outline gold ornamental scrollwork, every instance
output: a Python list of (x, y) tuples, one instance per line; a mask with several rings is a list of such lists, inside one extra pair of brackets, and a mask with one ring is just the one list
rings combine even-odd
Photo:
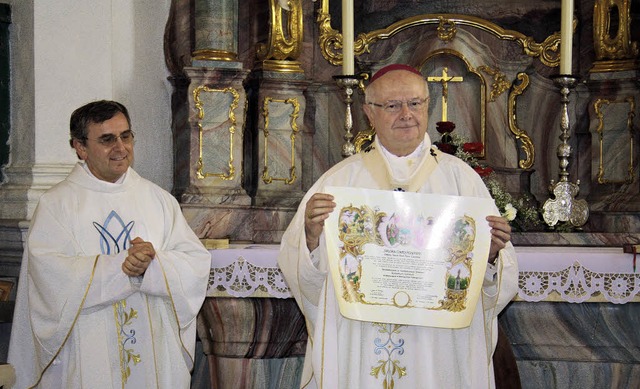
[(509, 89), (510, 85), (506, 80), (506, 75), (498, 70), (500, 69), (494, 69), (486, 65), (478, 66), (478, 70), (486, 73), (493, 77), (493, 83), (491, 87), (491, 91), (489, 97), (489, 101), (493, 102), (503, 93)]
[[(262, 179), (265, 184), (270, 184), (274, 181), (283, 181), (285, 184), (290, 185), (294, 183), (297, 178), (296, 174), (295, 157), (295, 140), (299, 130), (297, 123), (300, 108), (299, 103), (297, 98), (281, 99), (276, 99), (269, 97), (265, 97), (263, 105), (264, 127), (263, 133), (264, 135), (264, 165)], [(277, 102), (291, 105), (293, 110), (290, 116), (290, 121), (291, 133), (290, 137), (291, 145), (291, 165), (289, 169), (289, 177), (273, 177), (269, 174), (268, 163), (269, 157), (268, 159), (269, 118), (269, 104), (272, 102)]]
[(515, 138), (520, 140), (522, 144), (522, 149), (525, 154), (526, 158), (519, 161), (519, 167), (523, 169), (530, 169), (533, 165), (535, 156), (534, 145), (526, 131), (519, 128), (517, 122), (517, 97), (523, 94), (524, 90), (529, 86), (529, 78), (527, 74), (522, 72), (517, 74), (517, 79), (521, 82), (518, 84), (514, 83), (508, 98), (508, 107), (509, 129), (515, 136)]
[[(199, 155), (196, 174), (198, 179), (203, 179), (207, 177), (217, 177), (226, 180), (233, 180), (235, 177), (234, 156), (233, 158), (234, 136), (237, 122), (236, 121), (235, 109), (238, 107), (240, 95), (234, 88), (230, 87), (220, 89), (210, 88), (204, 85), (201, 85), (194, 89), (193, 94), (194, 101), (197, 112), (199, 136)], [(228, 110), (229, 130), (229, 149), (228, 172), (224, 173), (214, 173), (204, 172), (203, 153), (203, 129), (202, 122), (205, 116), (205, 112), (201, 96), (202, 93), (226, 93), (231, 94), (233, 98)]]
[(303, 38), (303, 16), (301, 0), (288, 0), (287, 4), (289, 8), (283, 8), (278, 0), (269, 0), (270, 8), (270, 28), (268, 40), (266, 44), (261, 43), (257, 44), (257, 51), (256, 55), (259, 61), (263, 61), (263, 68), (270, 70), (282, 72), (302, 72), (300, 64), (297, 60), (300, 56)]
[[(502, 40), (515, 41), (520, 45), (527, 56), (540, 59), (543, 64), (550, 67), (557, 67), (559, 63), (559, 54), (560, 32), (555, 32), (541, 43), (535, 42), (534, 38), (525, 35), (517, 31), (505, 29), (489, 21), (474, 16), (457, 14), (423, 14), (404, 19), (394, 23), (385, 28), (358, 34), (354, 42), (354, 51), (356, 56), (366, 53), (370, 53), (370, 46), (378, 41), (387, 39), (404, 30), (421, 25), (438, 25), (439, 33), (439, 39), (453, 39), (457, 26), (469, 26), (492, 34)], [(317, 22), (320, 30), (318, 41), (322, 53), (326, 60), (333, 65), (340, 65), (342, 61), (342, 34), (331, 27), (331, 16), (328, 12), (328, 0), (322, 0), (322, 7), (318, 12)], [(574, 30), (577, 22), (574, 19)]]
[(594, 104), (594, 110), (598, 120), (598, 126), (595, 130), (599, 137), (599, 159), (597, 179), (598, 184), (629, 184), (633, 182), (634, 175), (634, 147), (633, 147), (635, 135), (634, 131), (633, 120), (635, 116), (635, 100), (633, 96), (629, 96), (622, 101), (629, 103), (629, 110), (627, 114), (627, 129), (629, 132), (629, 154), (628, 175), (626, 179), (622, 180), (609, 180), (604, 178), (605, 174), (604, 157), (604, 114), (602, 111), (602, 107), (616, 102), (605, 99), (598, 99)]

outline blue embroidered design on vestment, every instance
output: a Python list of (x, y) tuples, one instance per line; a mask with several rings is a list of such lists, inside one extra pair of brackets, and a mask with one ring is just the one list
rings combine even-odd
[(132, 221), (125, 225), (125, 224), (121, 217), (112, 209), (102, 225), (97, 222), (92, 223), (100, 235), (100, 245), (102, 254), (107, 254), (118, 253), (128, 248), (131, 237), (131, 231), (135, 222)]
[(394, 359), (404, 354), (404, 346), (405, 342), (403, 338), (398, 338), (394, 341), (394, 336), (399, 336), (404, 325), (379, 323), (372, 323), (373, 326), (378, 328), (378, 332), (383, 335), (386, 339), (375, 338), (374, 343), (375, 347), (373, 351), (377, 355), (381, 355), (381, 359), (377, 360), (377, 365), (372, 366), (370, 374), (375, 377), (383, 380), (382, 384), (383, 388), (393, 388), (395, 385), (395, 376), (399, 379), (403, 377), (407, 374), (406, 368), (401, 365), (401, 359)]

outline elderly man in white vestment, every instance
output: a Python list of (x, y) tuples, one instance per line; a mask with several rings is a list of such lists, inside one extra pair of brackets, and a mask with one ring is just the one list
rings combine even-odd
[(32, 219), (22, 263), (8, 359), (16, 370), (17, 382), (14, 388), (136, 388), (189, 388), (194, 359), (196, 316), (205, 298), (211, 257), (187, 223), (176, 200), (166, 191), (138, 175), (130, 166), (133, 161), (134, 135), (127, 109), (120, 103), (105, 100), (92, 102), (74, 111), (70, 119), (71, 144), (80, 160), (66, 179), (43, 194)]
[(515, 295), (517, 288), (517, 263), (510, 237), (511, 228), (501, 216), (487, 216), (487, 222), (491, 228), (491, 241), (482, 291), (469, 328), (453, 329), (366, 322), (347, 319), (341, 315), (335, 295), (335, 286), (328, 275), (327, 254), (323, 229), (324, 222), (335, 207), (332, 196), (322, 192), (328, 186), (346, 186), (362, 188), (390, 190), (400, 189), (422, 193), (479, 197), (491, 197), (479, 175), (462, 160), (433, 148), (426, 130), (427, 124), (428, 88), (425, 80), (417, 70), (406, 65), (394, 64), (380, 69), (372, 78), (365, 92), (364, 112), (377, 132), (372, 151), (347, 158), (330, 169), (316, 182), (303, 199), (293, 220), (283, 236), (278, 261), (290, 288), (306, 319), (309, 336), (301, 387), (330, 389), (419, 388), (495, 388), (492, 358), (497, 338), (497, 315)]

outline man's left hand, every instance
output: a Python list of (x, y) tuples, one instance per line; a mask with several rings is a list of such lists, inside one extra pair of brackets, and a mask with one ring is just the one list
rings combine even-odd
[(500, 250), (506, 247), (506, 245), (510, 240), (511, 228), (506, 219), (499, 216), (489, 216), (486, 218), (491, 228), (491, 241), (488, 262), (490, 263), (494, 263)]

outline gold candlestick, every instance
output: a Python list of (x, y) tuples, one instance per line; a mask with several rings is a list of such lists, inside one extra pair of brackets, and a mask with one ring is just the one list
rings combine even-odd
[(575, 227), (579, 227), (585, 224), (588, 218), (589, 212), (588, 206), (585, 200), (578, 200), (574, 198), (579, 193), (579, 180), (574, 183), (570, 182), (568, 178), (569, 174), (567, 168), (569, 164), (569, 159), (571, 155), (571, 147), (568, 143), (570, 126), (569, 123), (568, 106), (570, 90), (575, 87), (579, 78), (569, 75), (552, 76), (553, 83), (560, 88), (562, 109), (561, 122), (561, 131), (560, 140), (563, 142), (558, 146), (557, 153), (560, 169), (558, 182), (551, 180), (549, 190), (555, 197), (555, 199), (548, 199), (543, 206), (543, 217), (548, 226), (555, 226), (559, 221), (568, 222)]
[(338, 75), (333, 77), (337, 84), (345, 90), (345, 102), (346, 106), (344, 126), (345, 130), (344, 138), (345, 142), (342, 147), (342, 156), (346, 158), (347, 157), (355, 154), (356, 150), (355, 145), (351, 142), (354, 136), (352, 132), (353, 126), (353, 119), (351, 107), (353, 101), (352, 97), (355, 87), (357, 87), (360, 81), (360, 76), (354, 75)]

